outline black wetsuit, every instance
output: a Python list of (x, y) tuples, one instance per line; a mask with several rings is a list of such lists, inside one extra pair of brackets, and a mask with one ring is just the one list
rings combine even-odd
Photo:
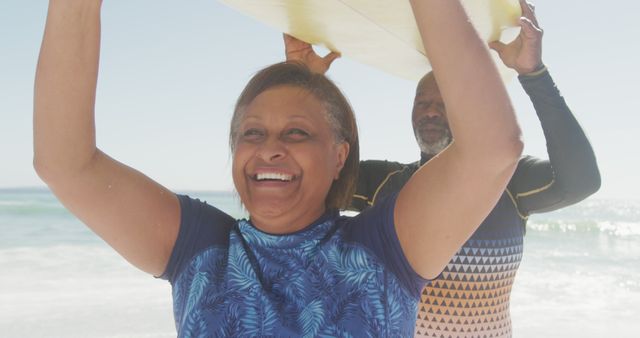
[[(513, 176), (496, 206), (472, 236), (455, 255), (440, 276), (428, 284), (423, 290), (416, 325), (416, 336), (443, 337), (511, 337), (511, 326), (509, 312), (509, 297), (514, 277), (521, 260), (523, 239), (527, 218), (530, 214), (558, 209), (577, 202), (597, 191), (600, 185), (600, 178), (594, 153), (586, 136), (557, 89), (547, 70), (531, 76), (520, 76), (519, 80), (532, 101), (546, 137), (549, 161), (526, 156), (521, 159)], [(391, 194), (400, 190), (416, 170), (431, 158), (423, 154), (421, 161), (409, 164), (374, 160), (361, 162), (357, 188), (352, 204), (353, 210), (361, 210)]]

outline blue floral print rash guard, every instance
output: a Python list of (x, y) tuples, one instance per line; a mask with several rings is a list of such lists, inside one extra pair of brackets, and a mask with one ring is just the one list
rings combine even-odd
[(166, 270), (162, 277), (169, 280), (173, 288), (174, 314), (179, 337), (258, 337), (262, 336), (295, 337), (405, 337), (413, 335), (419, 292), (426, 282), (411, 267), (403, 254), (393, 223), (395, 195), (354, 217), (339, 216), (338, 211), (330, 211), (305, 229), (287, 235), (271, 235), (257, 229), (247, 220), (235, 220), (221, 211), (201, 201), (184, 196), (179, 196), (182, 214), (179, 234)]

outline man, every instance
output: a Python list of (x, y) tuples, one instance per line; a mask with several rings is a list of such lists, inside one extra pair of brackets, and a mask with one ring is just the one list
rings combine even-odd
[[(506, 45), (499, 42), (490, 43), (490, 47), (496, 51), (506, 66), (517, 71), (519, 80), (532, 102), (541, 123), (547, 143), (549, 161), (527, 156), (522, 158), (505, 191), (493, 210), (472, 236), (455, 255), (443, 272), (423, 289), (416, 324), (415, 336), (442, 337), (511, 337), (509, 302), (511, 287), (522, 256), (523, 240), (527, 218), (530, 214), (554, 210), (576, 203), (597, 191), (601, 183), (595, 156), (587, 138), (557, 89), (541, 57), (542, 32), (535, 17), (533, 5), (520, 0), (524, 16), (520, 19), (521, 33), (514, 41)], [(352, 203), (352, 208), (359, 211), (399, 191), (417, 169), (448, 146), (454, 139), (448, 126), (446, 110), (433, 74), (429, 73), (418, 83), (412, 115), (412, 123), (417, 142), (421, 150), (421, 160), (410, 164), (374, 160), (361, 162), (357, 190)], [(314, 54), (310, 46), (286, 36), (287, 58), (302, 61), (317, 71), (324, 72), (338, 55), (333, 53), (322, 59)]]

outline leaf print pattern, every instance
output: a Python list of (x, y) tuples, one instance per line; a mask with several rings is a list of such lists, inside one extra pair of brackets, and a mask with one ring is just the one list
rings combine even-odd
[(291, 235), (273, 236), (259, 231), (246, 221), (239, 221), (236, 228), (230, 232), (228, 246), (213, 246), (195, 256), (173, 284), (174, 308), (179, 337), (229, 337), (294, 336), (313, 337), (412, 336), (417, 300), (412, 298), (396, 277), (387, 271), (381, 261), (360, 244), (345, 242), (342, 228), (332, 219)]
[(298, 318), (300, 326), (305, 337), (315, 337), (320, 329), (322, 324), (324, 323), (324, 315), (325, 317), (324, 304), (319, 300), (314, 300), (303, 309)]

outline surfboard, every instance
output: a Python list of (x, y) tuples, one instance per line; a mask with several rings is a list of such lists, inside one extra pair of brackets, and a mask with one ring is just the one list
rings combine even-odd
[[(405, 0), (219, 0), (223, 3), (272, 27), (314, 45), (319, 45), (362, 63), (372, 66), (393, 75), (412, 80), (418, 80), (431, 69), (422, 44), (409, 2)], [(463, 0), (462, 3), (481, 37), (487, 41), (494, 41), (498, 39), (506, 43), (518, 35), (518, 29), (509, 29), (517, 26), (521, 11), (518, 0)], [(505, 80), (512, 77), (515, 72), (508, 69), (498, 60), (497, 64)]]

